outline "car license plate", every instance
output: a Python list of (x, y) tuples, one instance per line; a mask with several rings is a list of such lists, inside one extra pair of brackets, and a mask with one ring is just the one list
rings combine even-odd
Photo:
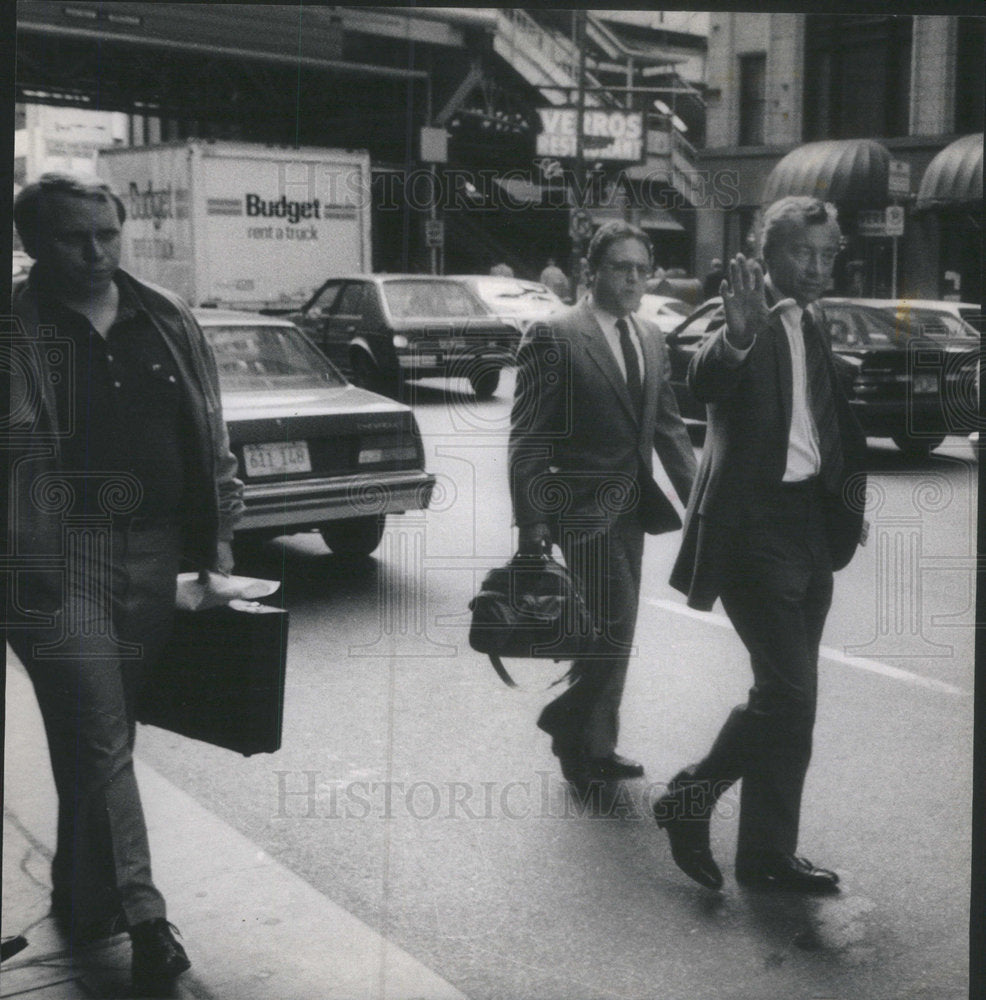
[(915, 393), (926, 394), (936, 393), (938, 390), (938, 380), (936, 374), (916, 374), (913, 379), (913, 390)]
[(433, 354), (418, 354), (413, 357), (415, 362), (418, 366), (426, 367), (430, 366), (433, 367), (439, 365), (439, 359), (437, 355)]
[(438, 341), (439, 348), (445, 351), (453, 350), (462, 347), (462, 341), (454, 339), (443, 339)]
[(310, 472), (312, 468), (307, 441), (295, 441), (293, 442), (274, 442), (258, 444), (245, 444), (243, 448), (245, 475), (252, 477), (258, 477)]

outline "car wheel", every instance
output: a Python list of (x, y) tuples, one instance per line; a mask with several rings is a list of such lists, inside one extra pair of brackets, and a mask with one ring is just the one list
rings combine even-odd
[(913, 438), (905, 434), (892, 435), (893, 443), (907, 456), (911, 458), (928, 458), (932, 452), (943, 443), (945, 436), (923, 437)]
[(490, 370), (485, 370), (475, 373), (470, 376), (470, 382), (477, 398), (484, 400), (492, 398), (499, 384), (500, 374), (500, 368)]
[(360, 349), (353, 354), (351, 364), (353, 381), (357, 385), (370, 391), (397, 398), (398, 392), (398, 384), (397, 379), (389, 378), (382, 373), (379, 367), (371, 357)]
[(382, 538), (385, 526), (385, 515), (372, 515), (363, 517), (330, 522), (321, 525), (320, 531), (327, 546), (337, 555), (352, 556), (368, 556), (377, 548)]

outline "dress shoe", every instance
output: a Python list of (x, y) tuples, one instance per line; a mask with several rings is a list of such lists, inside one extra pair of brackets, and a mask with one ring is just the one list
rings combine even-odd
[(829, 894), (839, 892), (837, 874), (829, 870), (817, 868), (805, 859), (792, 855), (776, 855), (751, 864), (738, 862), (736, 866), (737, 882), (750, 888), (796, 892), (810, 894)]
[(644, 773), (644, 768), (642, 764), (624, 757), (614, 752), (606, 757), (587, 759), (586, 766), (591, 776), (598, 779), (613, 781), (641, 777)]
[(183, 947), (175, 938), (176, 928), (162, 917), (134, 924), (130, 931), (132, 942), (132, 958), (131, 973), (134, 992), (139, 996), (158, 996), (171, 990), (175, 978), (189, 968), (191, 964)]
[(720, 890), (723, 884), (722, 874), (712, 855), (710, 845), (710, 831), (711, 809), (693, 810), (688, 814), (683, 796), (687, 781), (683, 773), (671, 781), (667, 792), (652, 806), (657, 825), (668, 834), (673, 860), (680, 870), (704, 887), (714, 890)]

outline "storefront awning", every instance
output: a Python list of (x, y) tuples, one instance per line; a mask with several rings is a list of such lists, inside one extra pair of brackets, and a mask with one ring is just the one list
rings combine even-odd
[(924, 209), (949, 206), (962, 207), (981, 206), (983, 197), (983, 132), (960, 138), (944, 148), (932, 159), (923, 176), (917, 196), (916, 209)]
[(888, 204), (888, 172), (890, 155), (887, 149), (872, 139), (830, 140), (806, 144), (791, 151), (774, 167), (765, 182), (762, 203), (766, 205), (784, 196), (793, 195), (813, 196), (839, 205), (866, 208), (881, 208)]
[(679, 231), (684, 231), (684, 227), (666, 210), (659, 208), (651, 208), (641, 212), (638, 222), (639, 227), (646, 230)]
[(542, 190), (541, 186), (523, 178), (513, 177), (506, 177), (502, 178), (494, 178), (497, 185), (507, 193), (511, 199), (521, 204), (540, 204), (542, 200)]

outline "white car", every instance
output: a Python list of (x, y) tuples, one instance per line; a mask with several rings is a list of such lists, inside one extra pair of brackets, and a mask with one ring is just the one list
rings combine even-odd
[(500, 320), (514, 327), (522, 336), (535, 322), (544, 320), (566, 308), (565, 303), (545, 285), (539, 282), (503, 276), (483, 275), (454, 275), (469, 287)]
[(831, 302), (843, 302), (848, 301), (871, 308), (881, 309), (893, 312), (903, 319), (913, 311), (922, 314), (941, 312), (948, 313), (972, 327), (981, 334), (985, 330), (983, 308), (973, 303), (948, 300), (932, 300), (899, 298), (895, 299), (843, 298), (831, 298)]
[(694, 311), (694, 307), (680, 299), (667, 296), (645, 293), (642, 297), (640, 306), (637, 313), (640, 317), (657, 325), (663, 334), (668, 334), (681, 323), (683, 318), (688, 316)]

